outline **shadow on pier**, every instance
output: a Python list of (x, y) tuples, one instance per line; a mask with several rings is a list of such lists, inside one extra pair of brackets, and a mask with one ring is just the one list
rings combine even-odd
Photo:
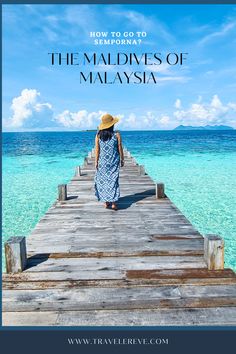
[(149, 197), (155, 195), (155, 189), (152, 188), (139, 193), (132, 194), (122, 197), (120, 197), (117, 203), (119, 209), (126, 209), (130, 207), (131, 207), (131, 205), (136, 203)]

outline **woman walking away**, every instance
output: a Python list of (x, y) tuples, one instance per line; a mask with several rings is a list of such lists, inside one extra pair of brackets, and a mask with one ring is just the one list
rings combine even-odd
[(96, 170), (95, 177), (95, 194), (99, 201), (103, 201), (105, 204), (105, 208), (109, 208), (110, 204), (113, 210), (117, 210), (118, 208), (116, 204), (118, 200), (120, 195), (119, 182), (119, 168), (124, 166), (124, 157), (120, 133), (118, 132), (114, 132), (114, 124), (117, 123), (118, 119), (113, 117), (109, 114), (104, 114), (101, 119), (102, 121), (99, 126), (99, 130), (96, 136), (95, 141), (95, 166)]

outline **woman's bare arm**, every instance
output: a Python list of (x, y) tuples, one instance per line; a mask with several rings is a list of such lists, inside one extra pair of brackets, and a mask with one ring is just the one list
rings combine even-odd
[(119, 132), (116, 133), (116, 134), (118, 141), (118, 150), (120, 155), (121, 163), (122, 168), (124, 165), (124, 154), (123, 149), (121, 136)]
[(100, 150), (99, 141), (98, 135), (96, 133), (95, 142), (95, 167), (97, 170), (98, 166), (98, 163)]

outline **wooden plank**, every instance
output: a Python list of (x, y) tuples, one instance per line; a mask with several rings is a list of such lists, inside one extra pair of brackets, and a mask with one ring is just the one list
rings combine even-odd
[[(90, 221), (77, 219), (71, 220), (62, 220), (56, 219), (58, 220), (43, 220), (37, 228), (38, 229), (45, 228), (49, 228), (55, 225), (55, 226), (70, 227), (81, 225), (82, 226), (87, 226), (89, 222)], [(148, 228), (162, 227), (163, 228), (172, 227), (188, 229), (194, 230), (190, 224), (181, 222), (179, 221), (178, 223), (174, 222), (169, 222), (168, 220), (164, 220), (156, 222), (151, 220), (147, 221), (144, 218), (142, 221), (141, 217), (139, 223), (140, 226), (145, 225), (147, 229)], [(99, 227), (103, 225), (106, 226), (110, 226), (110, 225), (112, 221), (112, 226), (119, 225), (122, 227), (122, 225), (128, 226), (133, 228), (137, 228), (137, 224), (135, 225), (128, 220), (123, 220), (119, 222), (119, 219), (113, 219), (107, 218), (109, 219), (103, 222), (101, 219), (96, 220), (93, 223), (95, 227)]]
[(198, 233), (192, 233), (194, 234), (189, 233), (191, 234), (178, 234), (180, 235), (172, 234), (164, 234), (160, 235), (156, 234), (150, 236), (155, 240), (174, 240), (193, 239), (203, 239), (203, 236)]
[[(9, 275), (3, 274), (3, 288), (8, 288), (8, 284), (13, 289), (15, 285), (18, 288), (25, 287), (25, 284), (35, 284), (32, 286), (38, 288), (37, 284), (45, 284), (44, 288), (49, 287), (51, 283), (57, 284), (63, 282), (68, 285), (65, 287), (78, 286), (104, 286), (113, 286), (152, 285), (196, 284), (200, 285), (215, 284), (235, 284), (235, 275), (224, 273), (215, 275), (213, 271), (209, 274), (200, 269), (197, 274), (198, 269), (194, 274), (194, 269), (190, 269), (189, 276), (187, 272), (189, 269), (179, 269), (177, 270), (157, 270), (155, 276), (148, 276), (148, 270), (145, 271), (147, 275), (146, 277), (144, 273), (141, 277), (135, 276), (131, 277), (127, 275), (132, 271), (127, 272), (118, 270), (114, 271), (109, 270), (97, 272), (97, 279), (83, 277), (83, 273), (74, 271), (70, 272), (32, 272)], [(149, 270), (150, 274), (153, 270)], [(31, 288), (28, 285), (27, 288)]]
[[(180, 291), (182, 297), (199, 297), (200, 299), (204, 297), (219, 297), (217, 298), (224, 297), (229, 297), (236, 298), (236, 284), (232, 284), (230, 285), (219, 285), (201, 286), (197, 286), (197, 287), (185, 285), (179, 287), (179, 291)], [(214, 301), (213, 306), (216, 301), (214, 298)]]
[[(140, 223), (145, 224), (147, 228), (150, 226), (150, 228), (155, 228), (155, 226), (161, 228), (181, 228), (190, 230), (195, 231), (195, 229), (188, 223), (184, 221), (175, 220), (171, 220), (167, 218), (164, 218), (157, 221), (149, 219), (150, 220), (145, 220), (145, 218), (140, 215)], [(97, 219), (95, 219), (92, 223), (88, 224), (88, 221), (82, 221), (78, 218), (70, 221), (68, 220), (45, 220), (39, 223), (35, 229), (39, 229), (44, 227), (52, 227), (54, 223), (54, 225), (68, 226), (72, 225), (76, 225), (80, 224), (82, 226), (87, 226), (90, 228), (93, 223), (99, 226), (102, 222), (102, 218), (98, 214)], [(107, 215), (103, 216), (108, 219), (103, 223), (107, 226), (115, 224), (119, 224), (119, 220), (118, 216), (119, 214), (117, 211), (117, 218), (113, 218), (113, 216), (110, 216), (109, 213), (113, 213), (115, 211), (109, 210)], [(137, 227), (137, 222), (134, 226), (135, 219), (127, 220), (120, 220), (120, 225), (128, 226), (133, 228)], [(96, 214), (93, 216), (96, 218)], [(138, 212), (137, 215), (138, 217)]]
[(37, 259), (29, 259), (28, 263), (28, 267), (25, 272), (60, 271), (73, 271), (77, 270), (79, 272), (91, 270), (103, 270), (105, 269), (110, 270), (147, 269), (160, 269), (193, 268), (206, 268), (206, 265), (202, 256), (150, 256), (145, 257), (117, 257), (95, 258), (65, 258), (55, 259), (51, 258), (44, 261)]
[[(64, 244), (69, 247), (74, 246), (79, 251), (83, 249), (92, 249), (95, 247), (104, 247), (104, 251), (111, 247), (124, 252), (126, 254), (126, 250), (142, 250), (147, 249), (155, 251), (170, 251), (174, 252), (183, 251), (199, 251), (203, 254), (203, 239), (175, 239), (170, 243), (168, 239), (166, 240), (162, 239), (160, 240), (152, 239), (147, 235), (141, 237), (135, 238), (132, 234), (129, 238), (125, 235), (123, 235), (118, 239), (111, 237), (109, 241), (102, 234), (97, 236), (95, 235), (88, 236), (86, 235), (74, 236), (73, 234), (69, 234), (68, 238), (66, 236), (60, 241), (60, 245)], [(59, 238), (54, 235), (50, 235), (43, 237), (39, 237), (36, 239), (32, 239), (27, 242), (27, 247), (34, 246), (40, 246), (43, 240), (46, 244), (44, 246), (50, 245), (53, 246), (53, 243)], [(123, 242), (126, 242), (126, 248), (124, 248)]]
[(85, 287), (66, 289), (27, 290), (27, 292), (20, 290), (3, 290), (3, 312), (7, 311), (30, 311), (34, 308), (34, 311), (65, 310), (78, 310), (125, 309), (133, 309), (137, 308), (141, 309), (160, 308), (162, 307), (167, 308), (173, 307), (174, 308), (182, 307), (189, 308), (206, 307), (229, 306), (236, 306), (236, 283), (229, 285), (221, 285), (191, 286), (187, 285), (179, 286), (157, 286), (153, 287), (147, 286), (143, 287), (109, 287), (103, 288)]
[[(87, 228), (86, 225), (81, 225), (81, 227), (75, 225), (72, 227), (60, 226), (53, 228), (54, 227), (47, 228), (43, 227), (35, 228), (34, 235), (58, 234), (64, 234), (68, 233), (72, 234), (77, 235), (86, 233), (87, 235), (96, 234), (96, 233), (101, 234), (102, 232), (106, 233), (111, 234), (117, 230), (117, 225), (112, 225), (101, 227), (103, 226), (91, 227), (91, 223)], [(190, 228), (186, 228), (182, 227), (178, 228), (172, 227), (159, 226), (159, 227), (150, 226), (146, 232), (150, 235), (158, 233), (160, 235), (165, 235), (174, 234), (177, 236), (182, 236), (184, 235), (189, 236), (189, 234), (194, 234), (194, 230)], [(131, 227), (128, 225), (123, 225), (122, 229), (118, 230), (117, 237), (122, 233), (129, 233), (135, 235), (136, 233), (142, 236), (141, 230), (137, 224)], [(199, 235), (197, 232), (195, 235)]]
[(229, 307), (231, 308), (194, 309), (188, 310), (190, 309), (153, 310), (155, 309), (150, 310), (120, 311), (96, 311), (82, 314), (77, 312), (63, 312), (58, 317), (58, 324), (63, 325), (81, 325), (82, 323), (85, 325), (101, 325), (114, 326), (125, 325), (149, 326), (147, 325), (161, 326), (184, 325), (182, 324), (191, 325), (236, 325), (236, 307)]
[(236, 282), (235, 278), (229, 277), (214, 277), (206, 278), (208, 277), (190, 278), (180, 278), (143, 279), (111, 279), (79, 280), (75, 279), (63, 280), (40, 280), (40, 279), (33, 281), (29, 280), (25, 281), (21, 279), (4, 280), (2, 286), (3, 289), (12, 290), (32, 290), (55, 289), (63, 289), (74, 288), (83, 286), (90, 287), (122, 287), (127, 286), (131, 287), (140, 286), (150, 286), (185, 285), (192, 285), (196, 286), (207, 285), (222, 285), (235, 284)]
[(151, 257), (158, 256), (199, 256), (204, 254), (201, 250), (185, 250), (181, 251), (175, 250), (164, 251), (146, 250), (141, 251), (135, 250), (125, 250), (121, 249), (115, 250), (110, 250), (104, 251), (104, 247), (99, 248), (95, 246), (92, 252), (90, 248), (89, 250), (85, 248), (84, 252), (80, 252), (76, 251), (77, 248), (73, 246), (70, 249), (69, 254), (66, 250), (66, 246), (63, 253), (63, 245), (58, 250), (57, 248), (50, 253), (50, 248), (46, 246), (37, 248), (32, 248), (29, 254), (29, 259), (34, 255), (38, 256), (38, 258), (43, 258), (36, 253), (43, 250), (45, 252), (38, 254), (40, 255), (49, 254), (49, 258), (93, 258), (97, 257), (99, 258), (104, 257), (102, 258), (111, 257), (144, 257), (153, 256)]
[(19, 312), (15, 311), (17, 312), (8, 312), (2, 313), (2, 325), (5, 326), (56, 326), (58, 317), (59, 314), (55, 312), (51, 311), (43, 312), (37, 312), (37, 315), (34, 311), (30, 312)]
[(9, 281), (13, 279), (13, 281), (39, 281), (37, 280), (46, 281), (64, 281), (83, 280), (87, 281), (88, 280), (108, 280), (115, 279), (113, 280), (121, 279), (125, 279), (125, 272), (121, 270), (117, 269), (106, 269), (105, 267), (102, 269), (98, 269), (98, 271), (90, 270), (82, 270), (78, 272), (78, 269), (73, 270), (71, 268), (65, 271), (61, 270), (45, 271), (37, 271), (37, 270), (30, 272), (25, 272), (21, 273), (21, 277), (18, 276), (14, 278), (12, 278), (9, 273), (7, 278)]
[(132, 279), (138, 278), (153, 279), (158, 279), (181, 278), (203, 278), (201, 277), (208, 278), (222, 277), (226, 278), (227, 277), (232, 278), (236, 280), (236, 274), (230, 269), (219, 270), (217, 271), (212, 272), (206, 269), (180, 269), (168, 270), (164, 269), (164, 270), (155, 269), (153, 270), (128, 270), (126, 273), (127, 278)]
[[(35, 242), (35, 240), (27, 242), (28, 251), (28, 255), (41, 253), (43, 257), (45, 253), (46, 253), (55, 258), (80, 257), (115, 257), (122, 256), (127, 257), (134, 256), (138, 257), (147, 256), (183, 256), (187, 255), (191, 256), (198, 255), (203, 255), (202, 244), (203, 241), (198, 239), (188, 240), (176, 240), (169, 244), (168, 240), (154, 241), (155, 245), (147, 238), (141, 238), (137, 240), (128, 239), (129, 241), (124, 237), (118, 240), (111, 238), (108, 243), (102, 234), (99, 239), (91, 238), (88, 242), (85, 237), (71, 236), (63, 238), (59, 245), (54, 246), (54, 242), (57, 242), (58, 238), (54, 237), (41, 238)], [(126, 242), (126, 247), (124, 250), (123, 243)]]
[(51, 311), (34, 313), (34, 311), (28, 312), (9, 312), (3, 313), (3, 326), (41, 326), (45, 325), (54, 326), (181, 326), (184, 324), (188, 326), (216, 326), (220, 325), (231, 326), (236, 325), (236, 307), (229, 307), (225, 308), (215, 307), (217, 308), (177, 309), (171, 309), (129, 310), (111, 310), (89, 311), (69, 311), (59, 312)]
[[(159, 220), (159, 218), (175, 218), (187, 221), (189, 221), (179, 213), (175, 212), (176, 211), (169, 210), (167, 215), (166, 210), (156, 210), (154, 215), (150, 214), (150, 210), (142, 210), (137, 207), (130, 208), (128, 214), (126, 209), (122, 209), (118, 210), (118, 213), (114, 213), (109, 209), (106, 210), (101, 206), (95, 208), (79, 204), (73, 204), (69, 203), (71, 204), (61, 205), (50, 209), (41, 220), (45, 218), (58, 218), (75, 217), (82, 218), (87, 216), (88, 219), (90, 215), (90, 221), (93, 216), (100, 216), (105, 215), (110, 217), (117, 218), (117, 215), (121, 216), (127, 219), (137, 219), (137, 214), (148, 219)], [(89, 210), (89, 215), (87, 214)]]
[(82, 288), (74, 288), (69, 290), (55, 289), (33, 290), (29, 290), (25, 292), (21, 290), (3, 290), (3, 296), (4, 300), (3, 307), (3, 311), (28, 311), (34, 309), (34, 311), (39, 310), (41, 311), (65, 309), (70, 310), (86, 310), (107, 308), (112, 309), (132, 308), (132, 304), (134, 304), (135, 308), (144, 306), (148, 299), (155, 299), (159, 303), (158, 299), (162, 299), (164, 296), (168, 298), (180, 298), (180, 293), (177, 287), (169, 286), (171, 287), (163, 287), (151, 288), (147, 287), (135, 288)]

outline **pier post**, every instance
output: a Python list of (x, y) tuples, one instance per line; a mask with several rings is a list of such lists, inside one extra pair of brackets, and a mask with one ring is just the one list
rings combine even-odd
[(88, 164), (88, 158), (86, 156), (84, 159), (84, 165), (87, 166)]
[(60, 184), (62, 185), (58, 185), (58, 200), (61, 201), (65, 201), (67, 198), (67, 185), (65, 184)]
[(127, 152), (127, 157), (130, 158), (131, 158), (131, 154), (128, 150)]
[(140, 165), (139, 168), (139, 172), (140, 176), (142, 176), (146, 174), (145, 171), (145, 169), (143, 165)]
[(21, 236), (17, 237), (10, 237), (4, 244), (5, 250), (6, 268), (6, 272), (9, 273), (13, 273), (22, 272), (26, 267), (27, 263), (26, 242), (26, 241), (24, 236)]
[(156, 199), (161, 199), (166, 197), (165, 192), (164, 183), (160, 182), (156, 183)]
[(77, 166), (75, 170), (75, 176), (81, 176), (82, 175), (81, 171), (81, 167), (79, 166)]
[(91, 152), (91, 157), (94, 158), (95, 156), (95, 149), (93, 148)]
[(224, 269), (224, 241), (220, 236), (211, 234), (209, 234), (204, 236), (204, 257), (207, 264), (208, 269), (211, 270), (220, 270)]

